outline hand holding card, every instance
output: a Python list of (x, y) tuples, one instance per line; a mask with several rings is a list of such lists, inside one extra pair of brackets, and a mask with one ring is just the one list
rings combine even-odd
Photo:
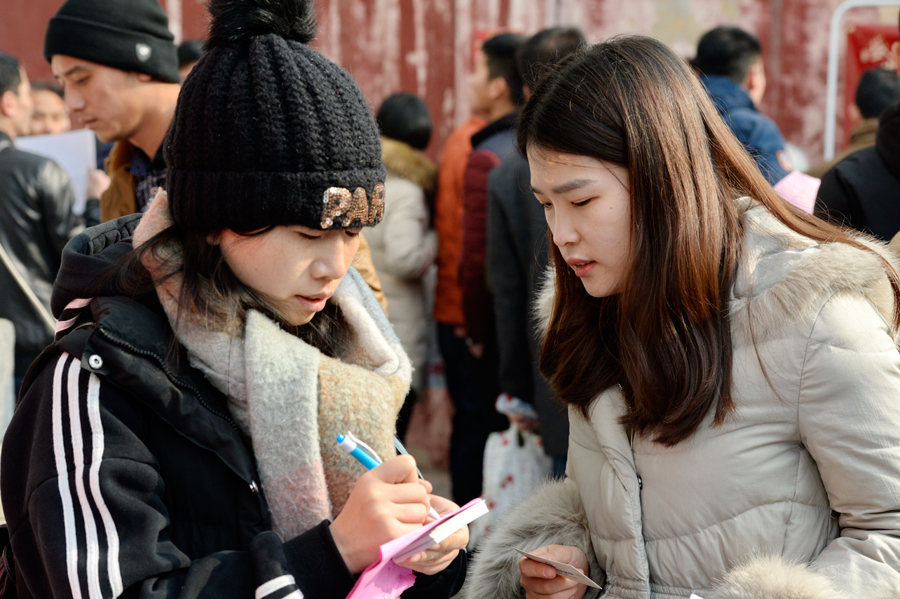
[(573, 565), (553, 560), (546, 557), (540, 556), (514, 548), (521, 555), (528, 558), (553, 567), (556, 571), (558, 575), (593, 588), (602, 588), (594, 582)]

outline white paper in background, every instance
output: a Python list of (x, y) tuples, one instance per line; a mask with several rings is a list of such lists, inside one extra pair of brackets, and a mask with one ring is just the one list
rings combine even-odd
[(96, 144), (94, 132), (86, 128), (59, 134), (54, 134), (18, 137), (14, 141), (16, 147), (21, 150), (48, 157), (52, 159), (69, 174), (75, 193), (76, 199), (73, 212), (80, 215), (84, 212), (87, 196), (89, 177), (89, 170), (96, 169)]
[(701, 597), (695, 594), (692, 594), (689, 599), (702, 599)]

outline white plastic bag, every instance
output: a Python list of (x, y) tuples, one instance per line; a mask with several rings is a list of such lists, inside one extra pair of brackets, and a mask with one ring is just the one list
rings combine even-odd
[(530, 431), (518, 431), (517, 423), (512, 423), (509, 429), (489, 434), (484, 453), (483, 484), (482, 496), (491, 511), (470, 524), (470, 547), (475, 547), (491, 530), (492, 526), (501, 520), (506, 511), (527, 497), (531, 491), (550, 475), (552, 468), (552, 459), (545, 454), (540, 436)]

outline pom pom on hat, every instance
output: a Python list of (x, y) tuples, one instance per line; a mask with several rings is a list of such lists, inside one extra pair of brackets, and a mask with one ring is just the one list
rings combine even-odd
[(375, 225), (384, 213), (384, 176), (378, 131), (369, 106), (351, 75), (306, 44), (316, 35), (312, 2), (292, 0), (211, 0), (209, 7), (212, 18), (206, 51), (183, 86), (171, 128), (164, 143), (169, 201), (175, 222), (183, 228), (207, 231), (226, 229), (248, 232), (275, 225), (302, 225), (318, 229), (346, 228)]

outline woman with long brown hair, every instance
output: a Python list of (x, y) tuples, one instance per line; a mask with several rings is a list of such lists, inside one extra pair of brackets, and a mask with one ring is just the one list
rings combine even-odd
[[(475, 559), (467, 597), (618, 598), (780, 598), (898, 597), (900, 585), (900, 357), (895, 343), (900, 315), (900, 278), (886, 250), (870, 238), (852, 235), (793, 209), (776, 194), (720, 117), (686, 63), (656, 39), (636, 36), (617, 38), (585, 50), (544, 77), (520, 116), (519, 143), (531, 166), (533, 192), (546, 211), (554, 267), (536, 311), (544, 331), (540, 367), (570, 410), (569, 479), (545, 486), (513, 511), (494, 532)], [(597, 591), (558, 575), (554, 568), (516, 554), (514, 547), (580, 568), (604, 590)]]

